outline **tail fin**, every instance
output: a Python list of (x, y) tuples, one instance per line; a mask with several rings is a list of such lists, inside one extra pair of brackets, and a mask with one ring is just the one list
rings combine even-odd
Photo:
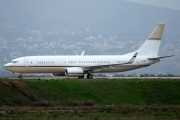
[(162, 36), (165, 25), (166, 24), (158, 24), (158, 25), (148, 38), (143, 44), (137, 51), (138, 52), (138, 56), (157, 56), (159, 49), (159, 48), (161, 41)]

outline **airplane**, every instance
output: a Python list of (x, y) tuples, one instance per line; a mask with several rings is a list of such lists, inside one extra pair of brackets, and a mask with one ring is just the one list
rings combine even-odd
[(87, 75), (87, 78), (93, 78), (92, 72), (93, 73), (103, 73), (120, 72), (132, 70), (140, 68), (149, 66), (160, 61), (161, 58), (165, 58), (174, 56), (175, 55), (165, 56), (158, 56), (159, 47), (161, 42), (162, 35), (164, 30), (165, 24), (162, 23), (157, 25), (157, 26), (154, 30), (142, 45), (139, 49), (133, 52), (122, 55), (84, 55), (83, 51), (81, 55), (49, 56), (27, 56), (14, 59), (11, 62), (4, 65), (4, 69), (5, 69), (14, 73), (12, 74), (18, 74), (20, 79), (24, 78), (23, 77), (22, 74), (26, 73), (51, 73), (55, 76), (62, 76), (73, 77), (84, 78), (85, 74)]

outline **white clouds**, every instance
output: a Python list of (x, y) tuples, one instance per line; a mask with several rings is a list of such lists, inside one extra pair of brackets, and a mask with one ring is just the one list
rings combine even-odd
[(67, 31), (69, 30), (64, 30), (63, 33), (66, 34), (70, 34), (72, 32)]
[(109, 39), (110, 41), (117, 40), (118, 37), (116, 36), (109, 36)]
[(43, 40), (41, 39), (43, 38), (40, 37), (36, 38), (36, 40), (37, 42), (41, 42)]
[(63, 31), (64, 34), (73, 35), (75, 35), (75, 32), (71, 32), (67, 30)]
[(87, 32), (91, 32), (91, 29), (87, 28), (83, 31)]
[(16, 38), (15, 40), (21, 42), (26, 40), (23, 38)]
[(12, 58), (16, 58), (22, 54), (19, 52), (13, 52), (11, 53), (10, 54), (11, 59)]
[(85, 40), (90, 41), (97, 40), (96, 37), (92, 36), (88, 36), (90, 37), (86, 37)]
[(116, 36), (108, 35), (110, 36), (104, 36), (101, 34), (96, 35), (98, 36), (90, 36), (85, 38), (85, 40), (89, 41), (91, 43), (87, 44), (90, 45), (95, 49), (99, 51), (109, 50), (116, 49), (122, 49), (126, 46), (126, 42), (123, 42), (117, 39), (119, 38)]
[(0, 40), (1, 42), (6, 40), (5, 39), (4, 37), (0, 37)]
[(103, 37), (100, 33), (98, 36), (99, 39), (102, 39)]
[(39, 30), (37, 30), (26, 28), (26, 33), (27, 33), (38, 36), (42, 36), (43, 34), (43, 32)]
[(90, 41), (102, 41), (100, 42), (105, 41), (109, 42), (116, 41), (118, 37), (116, 36), (110, 36), (106, 37), (100, 34), (96, 36), (92, 36), (92, 35), (88, 37), (85, 38), (85, 40)]
[(65, 30), (61, 33), (74, 36), (76, 35), (80, 35), (82, 32), (79, 30), (73, 31), (67, 30)]
[(52, 31), (46, 34), (49, 36), (54, 35), (52, 36), (59, 35), (59, 32), (55, 31)]
[(65, 34), (73, 36), (78, 35), (82, 33), (80, 30), (73, 31), (67, 30), (65, 30), (61, 32), (55, 31), (51, 31), (46, 34), (49, 36), (57, 36), (61, 34)]
[(6, 45), (6, 41), (7, 42), (5, 38), (4, 37), (0, 37), (0, 40), (1, 46), (4, 45)]
[(171, 44), (166, 44), (164, 47), (164, 49), (168, 51), (169, 50), (176, 50), (176, 46)]

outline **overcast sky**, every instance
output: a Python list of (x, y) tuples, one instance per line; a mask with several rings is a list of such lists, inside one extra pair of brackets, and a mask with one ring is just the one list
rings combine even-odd
[(150, 5), (161, 7), (169, 8), (173, 9), (180, 10), (180, 0), (126, 0), (124, 1), (129, 1), (137, 3), (145, 4)]

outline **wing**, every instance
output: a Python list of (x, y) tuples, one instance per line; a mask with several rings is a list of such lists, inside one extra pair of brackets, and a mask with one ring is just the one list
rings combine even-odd
[(110, 64), (105, 65), (101, 65), (87, 66), (83, 66), (82, 69), (86, 71), (99, 70), (113, 67), (118, 66), (124, 65), (127, 64), (132, 64), (134, 61), (138, 53), (137, 51), (130, 60), (126, 63)]

